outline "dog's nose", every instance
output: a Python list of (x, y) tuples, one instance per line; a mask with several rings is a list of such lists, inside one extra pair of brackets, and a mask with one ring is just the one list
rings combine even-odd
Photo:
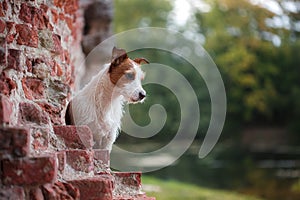
[(146, 93), (144, 92), (139, 92), (139, 100), (143, 100), (146, 96)]

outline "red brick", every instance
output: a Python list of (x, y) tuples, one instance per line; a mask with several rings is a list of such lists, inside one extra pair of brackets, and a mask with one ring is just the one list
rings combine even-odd
[(7, 75), (8, 74), (4, 72), (3, 71), (1, 75), (0, 73), (0, 93), (5, 94), (3, 95), (8, 95), (10, 94), (12, 90), (16, 88), (16, 83), (10, 79)]
[(25, 61), (27, 69), (28, 70), (26, 71), (31, 73), (32, 72), (33, 60), (34, 59), (26, 58), (26, 61)]
[(66, 63), (69, 64), (70, 64), (70, 60), (71, 62), (70, 58), (70, 54), (66, 49), (64, 52), (64, 58), (63, 58)]
[(88, 173), (93, 171), (94, 167), (93, 162), (93, 151), (83, 150), (67, 150), (66, 153), (66, 158), (67, 164), (71, 166), (74, 170)]
[(0, 19), (0, 33), (3, 33), (5, 29), (6, 25), (5, 21), (4, 21)]
[(26, 3), (23, 3), (21, 6), (19, 17), (19, 18), (25, 22), (33, 24), (32, 23), (32, 19), (35, 12), (35, 8), (33, 7), (28, 6)]
[(118, 181), (119, 184), (124, 184), (122, 185), (133, 187), (137, 189), (140, 189), (141, 187), (141, 177), (142, 173), (140, 172), (114, 172), (113, 175), (114, 176), (116, 181)]
[(17, 44), (22, 45), (24, 45), (37, 48), (38, 46), (38, 34), (36, 29), (32, 28), (31, 29), (28, 25), (22, 24), (17, 24), (16, 27), (16, 31), (18, 34), (17, 40)]
[(27, 129), (23, 128), (1, 127), (0, 130), (0, 157), (1, 159), (5, 158), (16, 157), (23, 157), (27, 155), (28, 155), (29, 151), (30, 141), (29, 132)]
[(6, 42), (8, 43), (12, 43), (14, 41), (15, 37), (14, 29), (15, 27), (15, 23), (13, 22), (6, 22), (7, 33), (6, 38)]
[(93, 146), (93, 136), (91, 131), (88, 126), (54, 126), (54, 131), (57, 136), (63, 140), (67, 148), (78, 149), (91, 149)]
[(30, 186), (38, 185), (42, 185), (48, 183), (52, 183), (55, 181), (57, 173), (57, 168), (56, 159), (54, 155), (50, 156), (39, 157), (18, 159), (8, 160), (3, 160), (2, 162), (3, 184), (8, 185), (32, 185)]
[(50, 122), (47, 113), (42, 110), (41, 109), (39, 106), (34, 103), (26, 102), (21, 102), (19, 105), (20, 109), (19, 110), (20, 114), (19, 112), (20, 119), (19, 117), (19, 123), (24, 124), (30, 124), (34, 123), (35, 124), (42, 125), (49, 124)]
[(102, 174), (103, 172), (107, 172), (109, 170), (110, 162), (110, 154), (108, 150), (94, 149), (94, 173), (97, 174)]
[(40, 7), (43, 11), (45, 13), (48, 11), (49, 7), (47, 5), (43, 4), (41, 4)]
[(59, 54), (61, 54), (63, 51), (63, 49), (61, 45), (61, 37), (59, 35), (55, 34), (53, 34), (52, 37), (53, 43), (53, 47), (51, 51), (54, 53)]
[(50, 131), (50, 129), (46, 127), (42, 127), (36, 128), (37, 127), (32, 127), (31, 130), (31, 137), (32, 139), (31, 144), (31, 148), (34, 150), (46, 150), (48, 147)]
[(22, 80), (22, 84), (23, 88), (26, 98), (31, 100), (34, 99), (40, 99), (44, 98), (44, 91), (45, 89), (43, 81), (39, 79), (35, 78), (23, 78)]
[(112, 200), (113, 180), (112, 176), (107, 175), (103, 175), (101, 176), (96, 176), (92, 178), (82, 179), (69, 181), (67, 182), (71, 184), (75, 187), (79, 189), (80, 193), (80, 199), (83, 200), (92, 200), (90, 199), (97, 200)]
[(12, 104), (10, 100), (9, 101), (8, 97), (4, 96), (5, 95), (0, 94), (0, 122), (1, 124), (6, 123), (7, 125), (10, 121), (10, 119), (12, 112)]
[(35, 27), (40, 30), (47, 28), (50, 28), (49, 20), (47, 14), (46, 16), (47, 9), (48, 9), (46, 5), (41, 6), (42, 9), (41, 9), (27, 5), (26, 3), (23, 3), (21, 6), (19, 17), (22, 20), (27, 23), (29, 23), (34, 27)]
[(54, 184), (46, 184), (42, 186), (41, 186), (44, 196), (45, 199), (48, 200), (78, 200), (80, 199), (80, 195), (79, 190), (70, 184), (67, 183), (57, 182)]
[(59, 7), (63, 9), (65, 13), (71, 14), (75, 14), (75, 13), (77, 10), (79, 6), (78, 1), (79, 0), (54, 0), (54, 5)]
[(7, 10), (6, 5), (7, 7), (6, 3), (7, 2), (3, 2), (1, 3), (0, 4), (0, 17), (4, 17), (6, 12), (6, 8)]
[(54, 23), (56, 24), (57, 23), (59, 18), (59, 14), (58, 14), (57, 10), (53, 9), (51, 9), (52, 17)]
[(65, 17), (65, 20), (70, 30), (73, 32), (73, 27), (74, 21), (73, 23), (73, 18), (69, 17)]
[(2, 65), (6, 66), (6, 41), (4, 37), (0, 37), (0, 65)]
[(68, 2), (67, 0), (64, 8), (64, 11), (69, 14), (75, 14), (79, 6), (78, 3), (80, 1), (76, 0), (68, 0)]
[(62, 124), (62, 118), (61, 114), (62, 106), (60, 105), (56, 105), (46, 102), (40, 102), (36, 103), (42, 108), (42, 110), (48, 113), (50, 117), (52, 123), (55, 124)]
[(39, 187), (34, 187), (36, 188), (32, 188), (29, 192), (29, 199), (32, 200), (44, 200), (44, 197), (42, 191)]
[(25, 193), (22, 187), (19, 187), (15, 186), (13, 187), (1, 187), (0, 192), (0, 196), (1, 200), (25, 200)]
[(64, 170), (66, 165), (66, 153), (65, 151), (61, 151), (56, 153), (58, 164), (58, 171), (61, 173), (63, 173)]
[(20, 71), (21, 71), (20, 61), (20, 57), (21, 51), (16, 49), (8, 49), (7, 62), (7, 66), (6, 68), (10, 69), (14, 69)]
[(55, 62), (52, 68), (52, 73), (51, 71), (52, 76), (62, 76), (63, 74), (63, 70), (61, 66)]

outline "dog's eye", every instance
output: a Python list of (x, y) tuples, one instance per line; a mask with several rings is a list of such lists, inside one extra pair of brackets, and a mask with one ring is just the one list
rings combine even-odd
[(129, 80), (134, 80), (135, 78), (135, 74), (131, 72), (127, 72), (129, 73), (125, 73), (125, 77)]

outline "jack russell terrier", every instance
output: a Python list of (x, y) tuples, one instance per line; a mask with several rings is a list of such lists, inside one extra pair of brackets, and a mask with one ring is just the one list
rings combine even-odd
[(68, 105), (66, 113), (66, 125), (87, 125), (93, 133), (94, 143), (95, 141), (94, 148), (105, 149), (111, 151), (112, 146), (116, 139), (121, 125), (121, 120), (123, 113), (123, 105), (126, 103), (134, 103), (143, 102), (146, 96), (146, 93), (142, 86), (141, 82), (144, 78), (144, 73), (140, 67), (141, 64), (150, 63), (144, 58), (129, 59), (125, 50), (114, 47), (112, 53), (112, 59), (110, 64), (105, 64), (102, 70), (96, 75), (92, 79), (87, 85), (74, 96)]

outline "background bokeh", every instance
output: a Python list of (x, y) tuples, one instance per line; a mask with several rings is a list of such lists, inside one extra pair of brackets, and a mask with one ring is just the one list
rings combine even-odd
[[(292, 0), (179, 0), (172, 1), (166, 0), (114, 0), (114, 34), (134, 28), (149, 27), (161, 27), (179, 31), (186, 37), (203, 46), (215, 62), (222, 76), (225, 86), (227, 98), (227, 115), (224, 128), (221, 137), (212, 152), (203, 159), (198, 159), (198, 152), (208, 127), (211, 114), (210, 99), (205, 83), (202, 78), (188, 62), (181, 58), (168, 52), (143, 49), (131, 53), (132, 57), (146, 57), (150, 62), (165, 64), (175, 69), (183, 75), (190, 83), (197, 95), (201, 116), (198, 133), (193, 144), (185, 154), (173, 165), (145, 175), (167, 180), (176, 180), (182, 183), (189, 183), (208, 188), (217, 188), (256, 196), (266, 199), (300, 199), (300, 56), (300, 1)], [(129, 107), (131, 115), (137, 124), (143, 126), (149, 123), (148, 111), (151, 105), (159, 104), (164, 107), (168, 115), (166, 123), (160, 132), (151, 138), (143, 139), (138, 139), (124, 133), (119, 136), (116, 144), (129, 151), (143, 152), (152, 151), (165, 145), (174, 137), (180, 122), (180, 114), (176, 97), (166, 88), (155, 85), (146, 85), (145, 89), (149, 95), (145, 103)]]

